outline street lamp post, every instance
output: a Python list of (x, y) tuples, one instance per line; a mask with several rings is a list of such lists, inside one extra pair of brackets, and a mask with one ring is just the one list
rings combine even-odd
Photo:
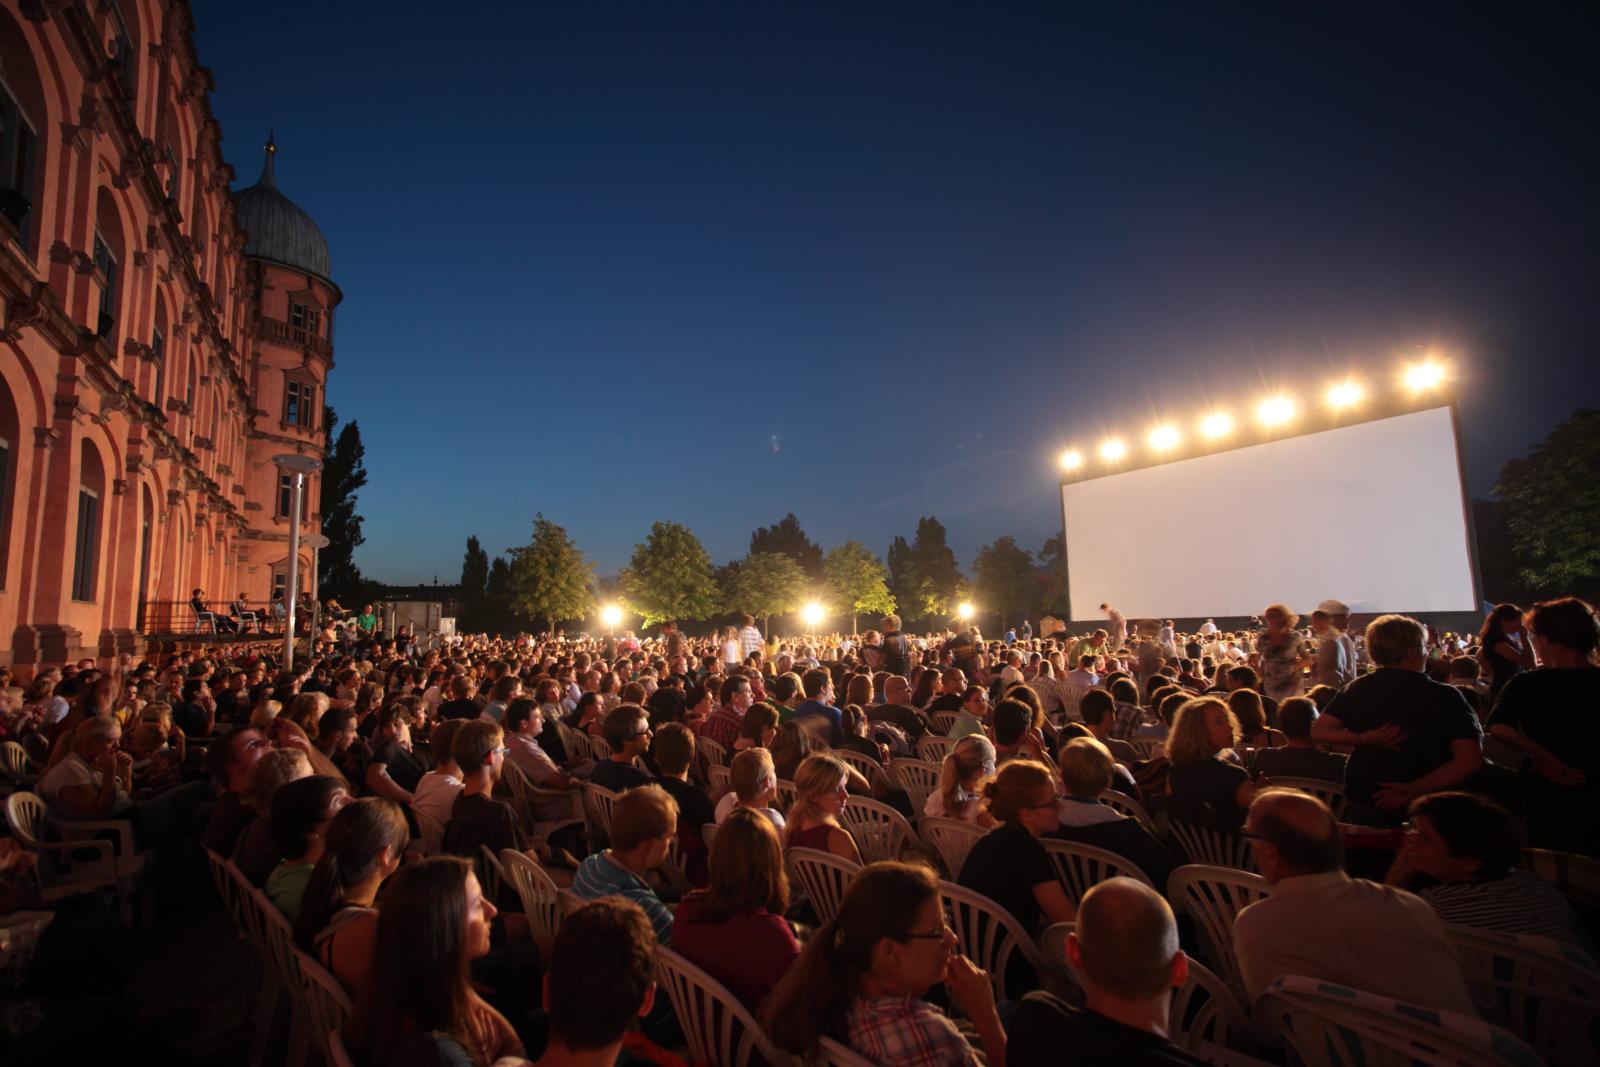
[(298, 591), (302, 506), (306, 476), (321, 470), (322, 462), (311, 457), (297, 454), (278, 454), (272, 460), (279, 470), (294, 475), (289, 518), (290, 526), (288, 569), (285, 596), (286, 605), (284, 649), (282, 669), (288, 671), (293, 667)]
[(320, 551), (330, 546), (331, 540), (324, 534), (318, 532), (306, 536), (303, 541), (312, 548), (312, 569), (309, 587), (312, 597), (312, 614), (310, 632), (314, 635), (320, 632)]

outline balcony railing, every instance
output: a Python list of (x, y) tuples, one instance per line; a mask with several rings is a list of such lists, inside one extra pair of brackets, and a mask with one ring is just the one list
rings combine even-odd
[[(249, 618), (240, 618), (230, 614), (230, 604), (214, 601), (207, 601), (214, 619), (200, 619), (189, 601), (163, 601), (154, 600), (140, 602), (138, 630), (147, 636), (204, 634), (223, 637), (238, 635), (242, 637), (282, 635), (284, 626), (281, 601), (275, 605), (269, 602), (248, 601), (243, 607)], [(307, 633), (307, 619), (297, 615), (298, 631)]]
[(314, 331), (293, 325), (286, 321), (262, 317), (258, 322), (258, 336), (263, 340), (285, 345), (305, 348), (313, 354), (326, 358), (330, 352), (330, 348), (326, 340)]

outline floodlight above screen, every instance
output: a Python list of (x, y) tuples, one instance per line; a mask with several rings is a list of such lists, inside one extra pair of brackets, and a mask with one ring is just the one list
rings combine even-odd
[(1062, 489), (1072, 619), (1103, 618), (1099, 605), (1109, 602), (1129, 617), (1192, 618), (1254, 615), (1277, 601), (1303, 613), (1327, 597), (1345, 601), (1356, 612), (1472, 611), (1477, 608), (1458, 450), (1450, 410), (1441, 407), (1073, 482)]

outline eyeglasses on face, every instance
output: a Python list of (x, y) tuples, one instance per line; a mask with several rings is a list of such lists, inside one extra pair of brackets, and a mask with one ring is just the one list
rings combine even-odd
[(938, 930), (926, 933), (909, 933), (898, 936), (897, 940), (907, 941), (914, 940), (930, 940), (943, 941), (947, 935), (953, 936), (954, 932), (947, 921), (942, 921)]

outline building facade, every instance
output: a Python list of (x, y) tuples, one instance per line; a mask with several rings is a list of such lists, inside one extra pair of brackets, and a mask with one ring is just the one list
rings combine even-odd
[[(332, 281), (327, 244), (313, 222), (277, 189), (270, 137), (260, 180), (237, 193), (207, 96), (213, 78), (194, 52), (190, 6), (180, 0), (0, 0), (0, 661), (23, 668), (138, 650), (146, 631), (194, 626), (187, 601), (196, 587), (218, 608), (239, 595), (263, 605), (286, 584), (291, 486), (272, 461), (282, 453), (324, 456), (323, 396), (332, 362), (333, 317), (342, 293)], [(320, 479), (306, 478), (302, 535), (320, 529)], [(304, 549), (300, 574), (310, 576), (311, 551)]]

